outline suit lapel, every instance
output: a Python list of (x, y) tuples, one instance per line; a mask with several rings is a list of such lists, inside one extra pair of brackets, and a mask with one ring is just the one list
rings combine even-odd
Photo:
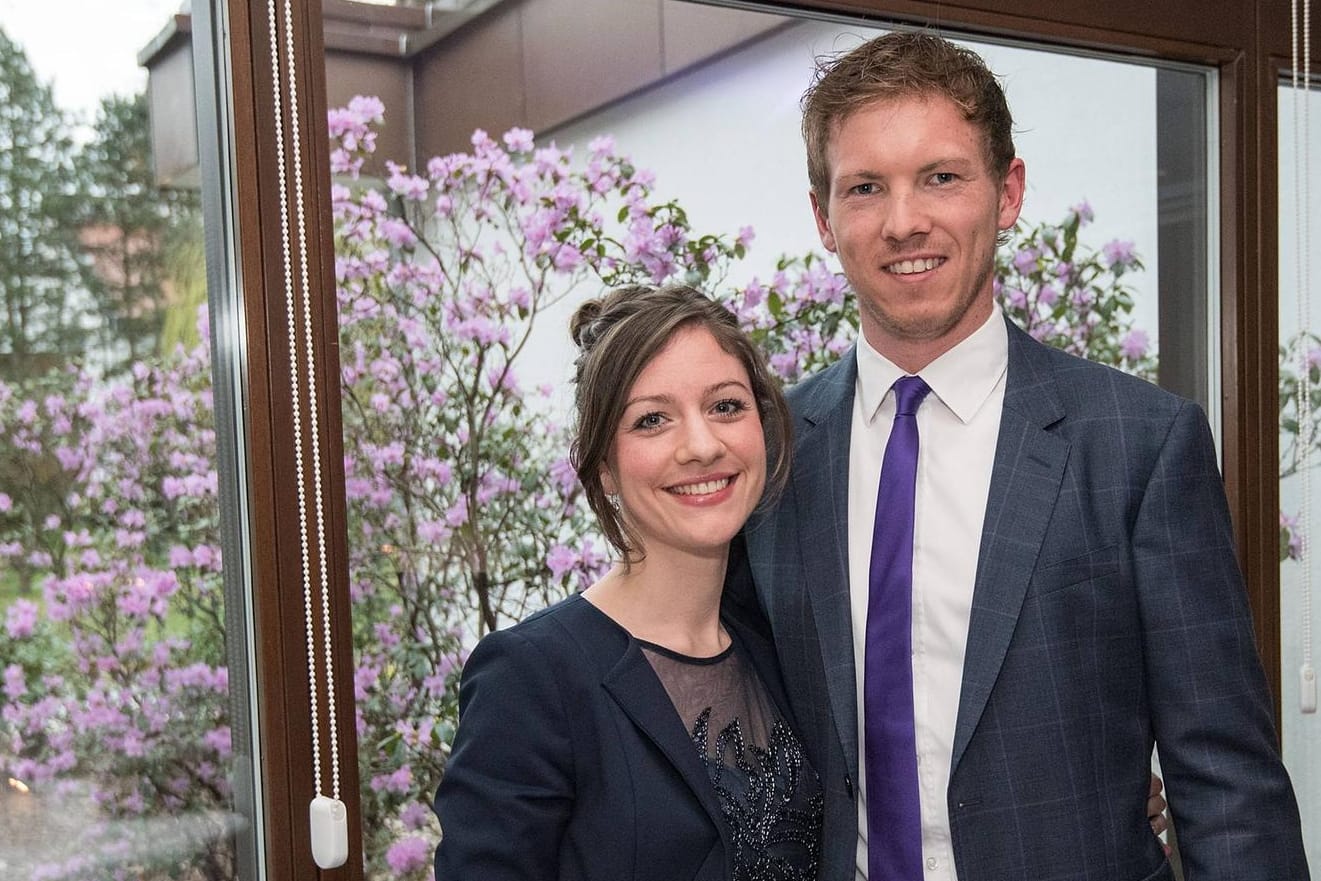
[(709, 815), (728, 847), (728, 824), (720, 807), (714, 787), (694, 743), (686, 730), (686, 720), (681, 720), (669, 696), (636, 641), (629, 639), (627, 648), (617, 664), (607, 672), (602, 681), (606, 690), (641, 731), (656, 744), (692, 791)]
[(799, 517), (797, 528), (803, 567), (802, 575), (816, 625), (832, 712), (851, 776), (857, 779), (857, 698), (848, 571), (848, 465), (856, 371), (856, 355), (851, 349), (835, 367), (818, 379), (811, 397), (800, 405), (792, 490)]
[(1068, 441), (1047, 429), (1065, 417), (1048, 361), (1049, 351), (1007, 320), (1009, 331), (1008, 369), (1002, 419), (998, 437), (977, 568), (951, 767), (956, 768), (980, 719), (1004, 661), (1059, 492), (1070, 448)]

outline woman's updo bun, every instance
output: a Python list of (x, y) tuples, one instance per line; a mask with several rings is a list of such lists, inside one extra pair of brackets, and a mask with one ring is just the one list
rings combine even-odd
[(594, 347), (600, 336), (600, 327), (596, 326), (602, 312), (603, 305), (602, 298), (593, 298), (581, 304), (570, 319), (570, 331), (571, 337), (576, 345), (585, 352)]

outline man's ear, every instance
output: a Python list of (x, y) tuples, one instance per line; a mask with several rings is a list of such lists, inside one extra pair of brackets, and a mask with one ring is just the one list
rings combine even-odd
[(820, 240), (825, 248), (832, 253), (836, 253), (836, 241), (831, 229), (826, 209), (819, 200), (815, 191), (809, 191), (809, 197)]
[(1011, 162), (1001, 188), (997, 229), (1003, 231), (1011, 229), (1017, 221), (1022, 207), (1025, 194), (1025, 165), (1022, 159), (1015, 157)]

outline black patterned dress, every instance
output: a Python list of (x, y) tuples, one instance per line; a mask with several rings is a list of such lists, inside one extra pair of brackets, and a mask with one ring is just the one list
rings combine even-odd
[(734, 645), (716, 657), (694, 658), (642, 641), (645, 654), (686, 725), (715, 788), (734, 843), (734, 881), (813, 881), (820, 853), (823, 801), (820, 783), (791, 727), (779, 714), (759, 676)]

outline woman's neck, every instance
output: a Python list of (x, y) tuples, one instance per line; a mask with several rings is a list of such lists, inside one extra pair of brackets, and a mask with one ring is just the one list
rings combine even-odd
[(717, 655), (729, 645), (729, 638), (720, 624), (719, 609), (728, 554), (727, 548), (720, 553), (707, 556), (653, 553), (628, 568), (619, 563), (603, 578), (584, 592), (586, 598), (638, 639), (657, 644), (679, 653), (696, 657)]

